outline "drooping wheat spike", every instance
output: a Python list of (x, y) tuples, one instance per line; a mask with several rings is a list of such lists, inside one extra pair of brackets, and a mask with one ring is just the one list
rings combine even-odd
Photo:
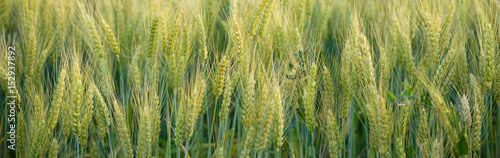
[(439, 16), (434, 17), (428, 13), (425, 13), (424, 15), (426, 23), (425, 31), (426, 39), (426, 59), (424, 65), (425, 67), (430, 68), (434, 68), (437, 63), (439, 62), (440, 56), (439, 47), (439, 43), (441, 27), (441, 20)]
[(470, 74), (471, 82), (471, 88), (472, 86), (474, 96), (473, 113), (472, 119), (473, 119), (471, 134), (472, 150), (475, 151), (479, 151), (481, 146), (481, 133), (482, 127), (483, 107), (483, 96), (478, 82), (474, 75)]
[(81, 113), (80, 109), (81, 105), (81, 101), (83, 93), (83, 89), (82, 78), (80, 70), (80, 67), (79, 58), (75, 56), (72, 61), (72, 70), (71, 68), (72, 81), (71, 85), (72, 89), (71, 95), (72, 101), (72, 106), (71, 110), (72, 116), (72, 132), (73, 134), (77, 134), (79, 129), (80, 129), (80, 122), (81, 116), (80, 118)]
[(98, 76), (97, 74), (99, 80), (103, 82), (102, 87), (100, 87), (104, 90), (110, 90), (110, 86), (106, 75), (108, 74), (107, 70), (107, 66), (106, 55), (104, 52), (103, 44), (102, 43), (101, 38), (97, 30), (94, 20), (89, 15), (85, 15), (85, 21), (88, 28), (88, 34), (90, 35), (92, 43), (92, 47), (95, 55), (97, 56), (97, 60), (100, 66), (99, 67), (98, 72), (99, 70)]
[(244, 96), (242, 97), (242, 101), (244, 101), (244, 105), (242, 107), (242, 112), (241, 110), (242, 116), (242, 123), (245, 128), (247, 128), (251, 126), (252, 122), (252, 118), (254, 118), (254, 101), (255, 89), (255, 85), (254, 72), (252, 71), (249, 76), (248, 82), (247, 85), (244, 90)]
[(200, 59), (202, 62), (203, 63), (205, 62), (208, 56), (208, 52), (207, 41), (206, 33), (202, 18), (201, 14), (198, 14), (196, 18), (196, 19), (198, 26), (198, 43), (200, 44), (200, 48), (199, 53)]
[(88, 32), (91, 37), (93, 50), (95, 54), (96, 55), (97, 55), (99, 60), (103, 61), (105, 56), (101, 40), (101, 37), (100, 37), (98, 32), (94, 21), (90, 16), (86, 15), (85, 16), (85, 23), (86, 23), (88, 28)]
[(341, 142), (340, 137), (340, 133), (336, 118), (333, 112), (329, 109), (328, 108), (326, 115), (326, 128), (328, 143), (328, 148), (330, 156), (331, 157), (338, 157), (338, 156), (340, 152), (340, 144)]
[(56, 138), (53, 138), (51, 142), (50, 149), (50, 151), (48, 155), (49, 158), (57, 158), (59, 150), (59, 147), (58, 142)]
[(44, 132), (45, 130), (45, 120), (43, 119), (38, 121), (40, 122), (38, 123), (36, 133), (31, 133), (33, 137), (31, 142), (32, 142), (30, 149), (30, 157), (39, 158), (37, 157), (41, 157), (45, 156), (43, 154), (44, 148), (42, 145), (43, 140), (45, 137), (46, 136)]
[(279, 86), (275, 86), (274, 89), (274, 102), (273, 107), (275, 111), (274, 114), (274, 124), (275, 128), (273, 128), (275, 144), (278, 150), (280, 149), (283, 143), (283, 138), (285, 122), (285, 114), (282, 99), (282, 97)]
[(81, 114), (83, 115), (80, 121), (80, 125), (78, 131), (78, 136), (79, 144), (83, 147), (81, 148), (85, 148), (87, 144), (88, 134), (89, 136), (88, 129), (90, 124), (92, 120), (92, 118), (94, 114), (94, 90), (92, 84), (94, 83), (90, 83), (85, 94), (83, 108), (84, 111)]
[(351, 54), (350, 56), (352, 49), (352, 40), (348, 39), (346, 43), (344, 49), (343, 53), (341, 57), (341, 62), (342, 66), (340, 74), (341, 80), (342, 89), (343, 93), (341, 93), (341, 98), (339, 118), (343, 120), (347, 119), (349, 112), (352, 99), (353, 90), (352, 89), (351, 72)]
[(147, 57), (150, 58), (154, 56), (155, 54), (155, 50), (154, 52), (155, 46), (156, 37), (159, 27), (160, 29), (159, 25), (160, 17), (163, 17), (160, 15), (155, 15), (154, 19), (149, 30), (148, 48), (147, 49)]
[(314, 105), (316, 97), (316, 78), (317, 68), (316, 63), (313, 63), (310, 68), (308, 75), (308, 78), (307, 85), (304, 90), (304, 100), (305, 118), (307, 127), (310, 132), (313, 132), (316, 126), (315, 115), (315, 105)]
[(224, 81), (224, 77), (226, 73), (226, 69), (228, 62), (226, 59), (226, 56), (223, 56), (221, 60), (218, 64), (215, 75), (216, 75), (213, 82), (214, 83), (213, 88), (214, 86), (214, 94), (217, 100), (222, 93)]
[(423, 157), (428, 157), (429, 153), (430, 155), (430, 150), (429, 143), (430, 135), (429, 126), (427, 120), (427, 113), (424, 108), (422, 111), (420, 117), (420, 122), (418, 128), (417, 138), (418, 146)]
[(106, 22), (102, 17), (102, 19), (101, 21), (107, 36), (112, 48), (112, 49), (116, 56), (117, 60), (119, 60), (120, 54), (120, 46), (111, 28)]
[(441, 63), (436, 71), (436, 73), (433, 80), (436, 86), (441, 93), (445, 94), (447, 85), (445, 84), (448, 83), (449, 78), (447, 74), (451, 71), (450, 69), (452, 61), (455, 56), (455, 50), (453, 49), (451, 49), (447, 55), (445, 57)]
[(226, 118), (229, 112), (229, 108), (231, 99), (231, 94), (233, 90), (232, 81), (230, 78), (229, 74), (227, 74), (224, 79), (224, 85), (223, 100), (221, 106), (221, 110), (220, 108), (219, 115), (220, 121), (224, 121)]
[(483, 92), (491, 86), (495, 71), (495, 43), (494, 45), (495, 38), (491, 24), (487, 23), (483, 30), (483, 47), (481, 51), (480, 59), (479, 63), (480, 65), (480, 69), (482, 76), (481, 75), (482, 85)]
[(454, 119), (450, 114), (451, 114), (451, 110), (450, 109), (445, 101), (445, 99), (442, 94), (438, 92), (437, 88), (429, 83), (425, 78), (424, 80), (422, 74), (421, 76), (420, 74), (419, 79), (424, 85), (426, 87), (429, 94), (433, 101), (432, 102), (432, 106), (435, 112), (434, 114), (436, 115), (437, 119), (451, 141), (453, 143), (458, 143), (459, 141), (459, 137), (458, 133), (455, 128), (451, 124)]
[(110, 113), (108, 109), (108, 107), (103, 97), (97, 87), (96, 87), (93, 83), (91, 88), (92, 88), (94, 92), (94, 101), (96, 106), (95, 111), (95, 120), (97, 125), (98, 133), (101, 138), (102, 139), (106, 138), (106, 135), (108, 131), (111, 124), (111, 120)]
[(252, 36), (256, 35), (259, 28), (260, 28), (260, 24), (262, 23), (262, 18), (265, 12), (266, 6), (268, 5), (268, 1), (271, 1), (269, 0), (262, 0), (259, 5), (257, 13), (253, 18), (252, 24), (249, 31), (251, 36)]
[(61, 108), (62, 102), (62, 98), (64, 94), (65, 85), (66, 75), (66, 69), (63, 68), (60, 72), (56, 88), (54, 91), (50, 109), (49, 112), (48, 128), (50, 134), (55, 127), (57, 123), (59, 116), (59, 112)]
[(117, 133), (118, 140), (120, 143), (122, 150), (123, 157), (129, 158), (133, 158), (134, 157), (132, 148), (132, 144), (131, 139), (125, 118), (116, 101), (113, 101), (113, 106), (115, 107), (114, 114), (115, 121), (117, 129)]
[(144, 108), (141, 112), (139, 122), (139, 130), (138, 137), (137, 142), (138, 140), (138, 146), (136, 152), (137, 157), (140, 158), (144, 158), (151, 157), (152, 137), (151, 128), (150, 111), (148, 106), (144, 106)]

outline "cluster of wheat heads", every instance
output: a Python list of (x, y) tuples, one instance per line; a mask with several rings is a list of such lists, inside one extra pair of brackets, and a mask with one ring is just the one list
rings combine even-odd
[[(0, 157), (208, 157), (489, 157), (498, 157), (500, 153), (500, 115), (497, 107), (500, 103), (500, 1), (496, 0), (293, 0), (197, 0), (172, 1), (109, 0), (2, 0), (0, 4), (0, 44), (1, 130), (8, 131), (11, 124), (16, 125), (16, 150), (7, 149), (8, 142), (0, 144)], [(16, 122), (8, 122), (5, 103), (11, 83), (9, 71), (16, 73)], [(8, 47), (16, 47), (15, 71), (7, 67)], [(11, 136), (1, 132), (0, 140), (6, 140)]]

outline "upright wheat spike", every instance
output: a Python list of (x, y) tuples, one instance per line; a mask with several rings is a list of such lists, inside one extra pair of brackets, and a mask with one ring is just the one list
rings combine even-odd
[(228, 62), (226, 59), (226, 56), (223, 56), (217, 67), (216, 71), (216, 75), (214, 79), (214, 83), (213, 87), (214, 89), (214, 94), (217, 100), (222, 93), (224, 81), (224, 77), (226, 73), (226, 69)]
[(476, 79), (474, 75), (470, 74), (471, 82), (471, 86), (473, 89), (474, 96), (473, 113), (473, 121), (471, 134), (472, 150), (474, 151), (478, 151), (480, 150), (481, 136), (482, 124), (483, 110), (482, 105), (483, 107), (483, 97), (479, 84)]
[(430, 135), (429, 126), (427, 120), (427, 113), (424, 108), (422, 111), (420, 117), (420, 123), (418, 127), (418, 131), (417, 136), (418, 146), (423, 157), (428, 157), (429, 153), (430, 155), (430, 150), (429, 143)]
[(151, 157), (152, 138), (151, 127), (151, 123), (150, 116), (151, 114), (148, 106), (144, 106), (144, 109), (141, 111), (139, 123), (139, 132), (137, 142), (138, 140), (138, 148), (137, 146), (136, 154), (138, 158), (144, 158)]
[(198, 36), (198, 41), (201, 46), (200, 47), (199, 53), (200, 59), (203, 63), (205, 62), (208, 56), (208, 51), (207, 44), (206, 33), (205, 29), (201, 15), (202, 14), (198, 14), (196, 18), (196, 19), (198, 26), (198, 31), (199, 29)]
[(480, 70), (482, 75), (481, 77), (483, 85), (483, 92), (491, 86), (495, 71), (495, 49), (494, 40), (495, 42), (493, 30), (491, 24), (487, 24), (484, 28), (483, 33), (483, 47), (481, 51), (480, 60), (479, 62), (480, 66)]
[(244, 101), (244, 105), (242, 107), (242, 123), (245, 128), (247, 128), (251, 125), (254, 112), (254, 95), (255, 87), (254, 72), (252, 71), (249, 76), (248, 82), (247, 85), (244, 90), (244, 94), (242, 101)]
[(471, 114), (471, 109), (467, 95), (463, 95), (461, 98), (460, 102), (461, 104), (461, 113), (462, 117), (461, 117), (464, 123), (466, 131), (467, 130), (469, 130), (471, 126), (472, 121)]
[(194, 132), (195, 128), (196, 121), (198, 118), (200, 114), (201, 108), (202, 110), (203, 102), (204, 98), (206, 89), (206, 83), (204, 79), (201, 79), (201, 80), (196, 87), (193, 92), (192, 97), (192, 109), (190, 109), (189, 120), (188, 125), (189, 131), (187, 136), (188, 142), (190, 138), (191, 138)]
[(36, 20), (35, 20), (33, 11), (29, 10), (28, 13), (29, 14), (27, 18), (26, 25), (27, 30), (28, 44), (26, 61), (28, 61), (27, 66), (25, 69), (25, 75), (26, 81), (25, 79), (26, 84), (30, 85), (33, 79), (32, 79), (35, 63), (36, 56), (37, 50), (37, 45), (36, 24)]
[(425, 31), (426, 39), (426, 54), (427, 52), (426, 59), (424, 65), (425, 67), (430, 68), (434, 68), (437, 63), (439, 62), (440, 56), (439, 43), (441, 28), (441, 20), (439, 16), (434, 17), (429, 14), (430, 13), (425, 13), (424, 16), (426, 23)]
[[(254, 124), (259, 130), (257, 135), (256, 136), (257, 140), (255, 143), (256, 150), (259, 152), (264, 150), (266, 147), (267, 143), (269, 139), (268, 137), (269, 135), (272, 122), (272, 119), (274, 115), (274, 109), (272, 109), (272, 104), (268, 104), (269, 96), (268, 98), (269, 92), (269, 88), (267, 84), (264, 84), (258, 88), (261, 89), (259, 96), (258, 112), (254, 115), (256, 115), (258, 119)], [(263, 79), (260, 79), (259, 82), (264, 82)]]
[(133, 158), (134, 157), (132, 148), (132, 144), (131, 139), (125, 118), (125, 117), (120, 109), (120, 108), (115, 100), (113, 100), (113, 105), (115, 109), (114, 112), (115, 119), (117, 130), (117, 134), (118, 140), (120, 143), (122, 149), (123, 157), (129, 158)]
[(86, 147), (87, 143), (88, 135), (88, 128), (92, 120), (94, 109), (94, 90), (92, 84), (94, 83), (89, 83), (91, 84), (87, 87), (87, 91), (85, 94), (85, 100), (83, 106), (84, 110), (82, 113), (83, 115), (80, 121), (80, 128), (78, 131), (78, 136), (79, 142), (82, 147), (82, 149)]
[[(500, 105), (500, 72), (497, 71), (495, 77), (494, 81), (493, 82), (492, 89), (495, 100), (494, 101), (498, 104), (496, 105)], [(498, 64), (496, 70), (500, 70), (500, 64)]]
[(154, 128), (152, 136), (153, 138), (152, 143), (156, 143), (156, 141), (157, 141), (161, 131), (161, 106), (159, 103), (159, 98), (155, 93), (151, 101), (152, 111), (153, 126)]
[(339, 118), (343, 120), (347, 119), (349, 112), (352, 99), (352, 95), (353, 91), (352, 89), (351, 72), (350, 67), (351, 69), (351, 54), (350, 56), (352, 49), (352, 40), (347, 40), (345, 44), (344, 50), (341, 57), (341, 62), (342, 66), (340, 74), (341, 79), (342, 91), (345, 93), (341, 93), (341, 98)]
[(233, 90), (232, 81), (229, 76), (229, 74), (227, 74), (224, 79), (225, 80), (224, 83), (223, 102), (222, 100), (221, 108), (219, 112), (219, 115), (220, 121), (224, 121), (226, 118), (229, 112), (229, 108), (231, 99), (231, 94)]
[(335, 116), (333, 112), (329, 109), (328, 108), (326, 115), (326, 127), (328, 142), (328, 148), (330, 156), (331, 157), (338, 157), (338, 156), (340, 152), (340, 144), (341, 142), (340, 137), (340, 133), (339, 128), (337, 125), (337, 121)]
[(282, 98), (279, 86), (275, 86), (274, 89), (274, 104), (273, 104), (275, 112), (274, 113), (275, 115), (273, 121), (274, 119), (274, 124), (275, 128), (273, 128), (275, 144), (277, 148), (278, 152), (281, 147), (283, 143), (283, 138), (285, 122), (285, 116), (284, 109), (282, 101)]
[(30, 148), (31, 154), (30, 152), (30, 157), (38, 158), (39, 157), (43, 157), (44, 155), (43, 150), (44, 152), (44, 147), (42, 146), (42, 142), (45, 136), (45, 132), (44, 134), (45, 128), (45, 119), (44, 121), (43, 119), (39, 121), (37, 128), (36, 133), (32, 133), (32, 136), (35, 138), (32, 138), (32, 143)]
[(449, 7), (447, 11), (447, 14), (442, 25), (442, 31), (440, 37), (439, 44), (440, 48), (440, 52), (444, 52), (448, 47), (449, 41), (450, 41), (451, 33), (450, 34), (451, 27), (454, 21), (454, 17), (456, 9), (455, 2), (455, 0), (451, 0), (448, 5)]
[(83, 87), (80, 70), (79, 58), (75, 56), (73, 59), (72, 70), (72, 85), (71, 83), (72, 90), (71, 94), (73, 102), (73, 107), (71, 108), (72, 112), (72, 132), (73, 134), (77, 134), (79, 129), (80, 129), (80, 119), (81, 119), (80, 115), (81, 111), (80, 110), (81, 104), (81, 100), (83, 93)]
[(147, 57), (149, 58), (153, 57), (154, 53), (156, 36), (157, 33), (159, 28), (160, 19), (161, 15), (155, 15), (154, 19), (151, 25), (151, 27), (149, 31), (148, 47), (147, 50)]
[(48, 155), (49, 158), (57, 158), (59, 150), (59, 147), (58, 142), (56, 138), (53, 138), (51, 142), (50, 149), (50, 151)]
[(308, 75), (308, 78), (307, 85), (304, 90), (304, 99), (305, 117), (306, 123), (308, 130), (312, 133), (316, 127), (315, 116), (314, 104), (316, 96), (316, 79), (317, 67), (315, 63), (313, 63), (310, 68)]

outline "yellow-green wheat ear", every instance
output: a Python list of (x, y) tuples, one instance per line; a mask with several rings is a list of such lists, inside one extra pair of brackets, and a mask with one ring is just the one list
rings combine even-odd
[(59, 113), (62, 105), (62, 98), (63, 98), (66, 81), (66, 69), (63, 68), (60, 72), (57, 84), (56, 83), (56, 88), (53, 94), (53, 96), (50, 109), (49, 111), (49, 115), (48, 128), (51, 133), (54, 128), (55, 128), (59, 117)]
[(309, 69), (307, 85), (304, 90), (304, 104), (306, 124), (309, 131), (313, 132), (316, 126), (315, 113), (315, 105), (314, 105), (316, 97), (316, 81), (317, 67), (315, 63), (313, 63)]
[(159, 28), (160, 19), (161, 15), (155, 15), (153, 22), (152, 21), (151, 27), (149, 31), (149, 35), (147, 51), (147, 57), (150, 58), (154, 55), (155, 45), (156, 36)]

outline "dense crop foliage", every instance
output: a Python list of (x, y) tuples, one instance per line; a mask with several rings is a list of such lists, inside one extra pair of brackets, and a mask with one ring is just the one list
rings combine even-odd
[[(298, 157), (498, 157), (500, 150), (500, 65), (500, 0), (185, 0), (1, 0), (0, 5), (0, 91), (1, 111), (0, 157), (179, 157)], [(15, 129), (15, 150), (10, 150), (12, 137), (10, 129)], [(9, 120), (11, 113), (15, 113), (15, 121)], [(9, 104), (12, 99), (16, 106)]]

